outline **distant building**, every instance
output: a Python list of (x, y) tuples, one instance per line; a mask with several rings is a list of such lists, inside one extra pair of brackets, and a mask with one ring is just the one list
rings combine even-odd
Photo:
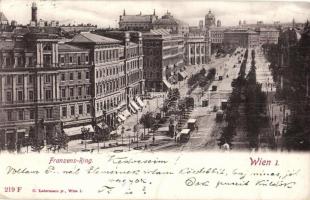
[(80, 24), (76, 25), (61, 25), (60, 28), (62, 31), (67, 32), (88, 32), (95, 31), (97, 29), (97, 25), (87, 24)]
[(219, 20), (217, 20), (217, 27), (221, 27), (221, 21)]
[(211, 46), (209, 40), (208, 35), (204, 34), (189, 34), (184, 37), (185, 48), (184, 59), (186, 65), (197, 65), (206, 64), (209, 62), (210, 58), (211, 50)]
[(223, 42), (225, 46), (233, 48), (234, 47), (253, 48), (257, 47), (259, 44), (259, 35), (257, 32), (245, 29), (231, 29), (233, 30), (228, 30), (224, 31), (224, 38)]
[(5, 13), (0, 12), (0, 32), (2, 30), (6, 30), (7, 29), (9, 25), (9, 21), (8, 20), (4, 14)]
[(32, 23), (35, 27), (36, 25), (38, 20), (37, 15), (37, 7), (35, 2), (32, 3), (31, 12), (31, 25)]
[(152, 30), (148, 33), (143, 33), (143, 50), (144, 58), (143, 62), (145, 82), (145, 86), (147, 91), (165, 91), (171, 88), (171, 83), (177, 82), (178, 78), (178, 74), (184, 66), (183, 58), (184, 54), (184, 42), (182, 34), (170, 34), (169, 30), (163, 29), (159, 29), (157, 30)]
[(274, 28), (257, 28), (256, 31), (258, 32), (259, 36), (259, 43), (260, 45), (265, 44), (277, 44), (278, 42), (279, 34), (279, 30), (278, 30)]
[(142, 15), (141, 11), (140, 14), (136, 15), (126, 15), (126, 13), (124, 9), (123, 15), (120, 15), (119, 20), (119, 27), (121, 30), (140, 31), (144, 32), (146, 31), (150, 31), (153, 27), (152, 23), (156, 20), (158, 19), (158, 17), (155, 13), (155, 9), (152, 15)]
[(188, 24), (177, 19), (172, 16), (170, 12), (166, 11), (168, 12), (160, 19), (157, 19), (154, 23), (153, 21), (153, 26), (154, 30), (159, 29), (167, 29), (172, 34), (184, 34), (182, 35), (189, 33), (189, 26)]
[(210, 9), (208, 13), (205, 17), (205, 28), (208, 29), (211, 27), (216, 26), (215, 16), (211, 11)]
[(199, 20), (199, 29), (202, 30), (204, 29), (204, 24), (203, 20)]
[(223, 42), (224, 36), (224, 32), (226, 29), (227, 28), (217, 27), (213, 27), (209, 29), (210, 39), (212, 44), (222, 44)]

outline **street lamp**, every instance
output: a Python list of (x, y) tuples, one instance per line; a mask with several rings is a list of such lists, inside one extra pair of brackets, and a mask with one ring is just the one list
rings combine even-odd
[(123, 145), (123, 139), (124, 129), (125, 129), (123, 125), (122, 128), (121, 134), (122, 138), (122, 147)]

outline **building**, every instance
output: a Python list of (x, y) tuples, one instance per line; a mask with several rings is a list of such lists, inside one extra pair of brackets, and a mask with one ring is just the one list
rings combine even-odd
[(184, 57), (184, 42), (182, 34), (170, 34), (169, 30), (163, 29), (159, 29), (157, 30), (152, 30), (148, 33), (143, 33), (143, 50), (144, 58), (143, 62), (145, 82), (145, 86), (147, 91), (165, 91), (171, 88), (171, 83), (177, 82), (178, 78), (178, 74), (184, 66), (183, 55)]
[(15, 149), (22, 145), (25, 140), (31, 138), (35, 140), (39, 143), (49, 143), (54, 136), (62, 132), (62, 125), (70, 125), (85, 124), (91, 122), (91, 112), (90, 74), (89, 51), (72, 45), (62, 43), (57, 35), (42, 33), (28, 33), (23, 36), (13, 34), (12, 37), (1, 40), (1, 44), (4, 48), (0, 51), (3, 62), (1, 66), (1, 101), (0, 112), (1, 120), (0, 125), (2, 141), (2, 149)]
[(210, 9), (207, 15), (206, 13), (205, 20), (205, 28), (208, 29), (211, 27), (216, 26), (215, 22), (216, 24), (215, 16), (211, 11)]
[(227, 29), (223, 27), (212, 27), (208, 29), (207, 33), (209, 34), (211, 50), (212, 50), (212, 53), (218, 51), (216, 50), (222, 49), (223, 45), (224, 35), (224, 31)]
[(144, 91), (143, 68), (142, 41), (141, 33), (137, 33), (136, 38), (137, 43), (130, 41), (130, 34), (125, 32), (113, 33), (106, 33), (106, 35), (118, 37), (122, 34), (122, 40), (112, 38), (86, 32), (82, 32), (74, 37), (70, 43), (90, 50), (90, 60), (93, 64), (93, 70), (91, 76), (93, 77), (92, 84), (92, 90), (93, 98), (92, 102), (94, 110), (93, 117), (96, 124), (105, 121), (108, 126), (115, 127), (116, 123), (117, 123), (118, 113), (126, 109), (130, 102), (141, 95)]
[(35, 2), (32, 3), (31, 12), (31, 24), (32, 24), (36, 25), (38, 20), (37, 17), (37, 7)]
[(202, 30), (204, 29), (204, 24), (203, 20), (199, 20), (199, 29)]
[(4, 31), (8, 28), (9, 24), (9, 22), (5, 15), (3, 14), (5, 13), (0, 12), (0, 31)]
[[(81, 24), (73, 25), (69, 24), (67, 25), (63, 25), (59, 26), (61, 30), (61, 31), (69, 33), (72, 32), (78, 32), (76, 33), (83, 32), (88, 32), (95, 31), (97, 29), (97, 25), (87, 24)], [(56, 26), (58, 26), (57, 23)]]
[(185, 49), (184, 57), (184, 61), (186, 65), (196, 65), (207, 64), (210, 59), (211, 53), (211, 47), (208, 36), (205, 34), (189, 34), (184, 37)]
[(270, 44), (277, 44), (278, 42), (279, 34), (279, 30), (278, 30), (274, 28), (257, 28), (256, 30), (259, 34), (259, 43), (260, 45), (272, 43)]
[(168, 12), (160, 19), (157, 19), (157, 20), (153, 22), (153, 28), (154, 30), (159, 29), (165, 29), (169, 30), (169, 33), (174, 34), (181, 34), (183, 35), (189, 33), (189, 26), (188, 24), (177, 19), (173, 17), (170, 12), (166, 11)]
[(228, 30), (224, 31), (224, 38), (223, 42), (224, 46), (232, 48), (237, 47), (250, 48), (254, 48), (258, 46), (259, 44), (259, 35), (257, 32), (245, 29), (231, 29), (233, 30)]
[(152, 23), (158, 19), (158, 17), (155, 12), (155, 9), (152, 15), (142, 15), (141, 11), (140, 14), (136, 15), (126, 15), (126, 13), (124, 9), (123, 15), (120, 15), (119, 20), (119, 29), (123, 30), (136, 31), (143, 31), (141, 32), (150, 31), (153, 27)]

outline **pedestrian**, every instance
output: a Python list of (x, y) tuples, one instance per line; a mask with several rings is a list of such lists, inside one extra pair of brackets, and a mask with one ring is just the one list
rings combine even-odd
[(146, 143), (144, 149), (147, 149), (147, 145)]

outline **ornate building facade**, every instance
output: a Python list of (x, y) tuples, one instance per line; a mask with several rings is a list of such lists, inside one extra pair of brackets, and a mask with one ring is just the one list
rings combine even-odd
[(165, 29), (159, 29), (157, 30), (152, 30), (151, 32), (143, 34), (143, 51), (144, 57), (143, 64), (144, 68), (145, 86), (147, 91), (164, 91), (171, 88), (171, 83), (176, 82), (178, 74), (184, 66), (183, 55), (184, 57), (184, 42), (182, 34), (171, 34)]

